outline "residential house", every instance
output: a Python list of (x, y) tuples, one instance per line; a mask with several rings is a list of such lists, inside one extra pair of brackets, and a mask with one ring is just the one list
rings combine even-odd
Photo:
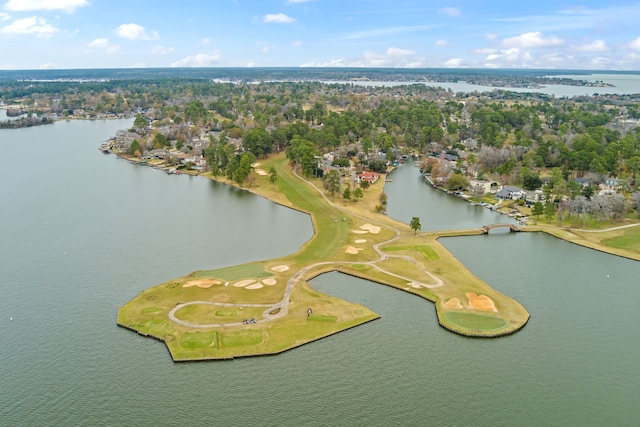
[(502, 200), (517, 200), (523, 198), (526, 192), (521, 188), (513, 186), (504, 186), (495, 194), (495, 198)]
[(374, 172), (367, 171), (356, 175), (356, 181), (359, 183), (363, 181), (367, 181), (371, 184), (373, 184), (378, 180), (380, 175), (379, 174)]
[(469, 179), (470, 187), (470, 191), (472, 194), (479, 195), (490, 193), (491, 189), (491, 183), (490, 181), (475, 179)]

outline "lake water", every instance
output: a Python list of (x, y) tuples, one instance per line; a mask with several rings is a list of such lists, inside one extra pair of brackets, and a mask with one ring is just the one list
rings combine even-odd
[[(587, 250), (541, 234), (501, 233), (442, 241), (471, 270), (499, 290), (519, 300), (532, 313), (530, 323), (519, 333), (498, 339), (469, 339), (440, 329), (431, 303), (394, 289), (334, 273), (313, 279), (313, 287), (368, 306), (383, 316), (379, 320), (277, 356), (199, 363), (173, 363), (164, 344), (115, 326), (117, 308), (144, 289), (189, 272), (281, 256), (297, 250), (312, 234), (309, 217), (251, 195), (198, 177), (173, 176), (99, 153), (98, 144), (131, 121), (74, 121), (27, 129), (0, 131), (0, 145), (5, 161), (0, 172), (0, 381), (0, 425), (17, 426), (44, 425), (261, 425), (380, 425), (506, 426), (521, 425), (637, 425), (639, 419), (640, 331), (637, 327), (640, 263)], [(424, 229), (478, 226), (488, 222), (505, 222), (503, 217), (432, 190), (409, 165), (395, 171), (390, 185), (388, 214), (402, 220), (419, 215)]]
[(454, 93), (462, 92), (466, 93), (477, 92), (482, 93), (497, 90), (506, 90), (514, 92), (527, 93), (541, 93), (558, 97), (589, 96), (596, 94), (633, 94), (640, 93), (640, 74), (632, 74), (598, 73), (599, 74), (581, 75), (553, 75), (553, 77), (564, 77), (593, 82), (600, 81), (614, 85), (614, 87), (597, 87), (562, 85), (547, 84), (540, 88), (510, 88), (473, 84), (465, 82), (421, 82), (417, 83), (403, 82), (379, 81), (343, 81), (338, 83), (350, 84), (358, 86), (397, 86), (411, 84), (421, 84), (432, 87), (439, 87), (450, 90)]

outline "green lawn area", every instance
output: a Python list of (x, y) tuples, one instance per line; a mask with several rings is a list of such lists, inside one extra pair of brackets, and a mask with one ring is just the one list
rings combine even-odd
[(440, 259), (439, 255), (435, 251), (431, 246), (425, 245), (414, 245), (412, 246), (384, 246), (383, 248), (385, 252), (397, 253), (398, 252), (401, 254), (409, 254), (413, 252), (421, 253), (426, 261), (434, 261)]
[(636, 251), (640, 252), (640, 226), (626, 229), (624, 229), (624, 234), (621, 236), (605, 240), (604, 239), (602, 243), (607, 246), (615, 248)]
[(214, 278), (230, 282), (246, 278), (264, 278), (273, 276), (273, 274), (265, 270), (262, 263), (249, 263), (236, 266), (228, 267), (215, 270), (204, 270), (195, 272), (193, 275), (198, 278)]

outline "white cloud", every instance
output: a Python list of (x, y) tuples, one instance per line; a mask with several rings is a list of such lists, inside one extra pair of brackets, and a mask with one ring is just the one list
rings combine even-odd
[(40, 10), (63, 10), (69, 13), (73, 12), (76, 8), (88, 6), (89, 2), (86, 0), (10, 0), (3, 6), (6, 10), (18, 12)]
[(449, 41), (442, 39), (441, 39), (434, 42), (434, 46), (439, 47), (446, 47), (451, 46), (451, 43)]
[(602, 52), (610, 50), (605, 41), (601, 40), (595, 40), (593, 42), (573, 47), (573, 49), (580, 51), (589, 52)]
[(414, 26), (394, 27), (390, 27), (371, 30), (351, 33), (347, 34), (340, 38), (347, 40), (367, 38), (374, 37), (386, 36), (396, 34), (400, 34), (412, 32), (417, 32), (422, 31), (433, 28), (433, 26), (427, 25), (421, 26)]
[(206, 45), (210, 44), (212, 39), (204, 37), (206, 38), (202, 38), (200, 42), (202, 43), (200, 44)]
[(465, 67), (466, 65), (466, 61), (462, 58), (452, 58), (446, 61), (445, 60), (444, 66), (447, 67), (454, 68), (458, 68)]
[(217, 51), (213, 53), (202, 53), (191, 56), (188, 56), (177, 61), (172, 63), (170, 67), (206, 67), (216, 65), (220, 62), (221, 56)]
[(42, 17), (33, 16), (27, 18), (19, 19), (14, 21), (10, 24), (2, 28), (1, 32), (5, 34), (35, 34), (39, 37), (48, 38), (60, 30), (56, 28), (49, 23)]
[(303, 45), (302, 41), (298, 40), (291, 42), (291, 46), (296, 47), (301, 47)]
[(303, 3), (310, 1), (311, 0), (288, 0), (289, 5), (290, 4), (294, 4)]
[(52, 69), (56, 67), (57, 66), (53, 63), (50, 62), (42, 64), (39, 67), (39, 69)]
[(131, 40), (155, 40), (159, 39), (159, 34), (155, 31), (149, 33), (144, 27), (134, 23), (120, 25), (116, 30), (116, 34), (121, 37)]
[(629, 47), (635, 50), (640, 50), (640, 37), (639, 37), (629, 42)]
[(151, 51), (152, 55), (153, 54), (165, 55), (173, 52), (176, 50), (172, 47), (167, 47), (159, 45), (155, 45)]
[(502, 43), (505, 47), (520, 48), (542, 48), (562, 45), (564, 43), (562, 39), (554, 36), (544, 38), (540, 32), (529, 32), (517, 36), (503, 39)]
[(345, 58), (335, 59), (324, 62), (311, 61), (300, 65), (302, 67), (370, 67), (393, 68), (420, 68), (428, 65), (424, 58), (417, 57), (414, 51), (400, 48), (391, 47), (383, 52), (365, 51), (360, 58)]
[(0, 21), (6, 21), (11, 19), (10, 15), (6, 13), (2, 12), (0, 12)]
[(278, 14), (268, 14), (264, 16), (263, 21), (265, 23), (280, 23), (278, 24), (287, 23), (292, 23), (296, 22), (296, 19), (288, 16), (286, 14), (280, 13), (276, 13)]
[(415, 52), (411, 50), (398, 48), (391, 47), (386, 50), (386, 55), (390, 57), (405, 57), (410, 56), (415, 54)]
[(441, 12), (451, 17), (457, 17), (461, 15), (461, 13), (459, 9), (455, 7), (445, 7), (440, 9)]
[(93, 49), (90, 50), (91, 53), (95, 49), (103, 49), (105, 54), (117, 54), (120, 50), (120, 46), (116, 45), (111, 45), (108, 38), (99, 38), (94, 40), (86, 45)]
[(87, 44), (90, 47), (105, 48), (109, 46), (109, 42), (108, 38), (98, 38)]

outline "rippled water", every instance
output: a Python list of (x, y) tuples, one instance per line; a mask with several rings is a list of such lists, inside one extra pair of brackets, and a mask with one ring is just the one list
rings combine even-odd
[[(529, 325), (513, 336), (487, 340), (463, 338), (438, 327), (432, 303), (391, 288), (331, 272), (312, 280), (314, 288), (369, 306), (383, 317), (379, 320), (273, 357), (249, 358), (223, 362), (173, 364), (164, 344), (115, 326), (117, 308), (146, 288), (197, 269), (212, 268), (281, 256), (296, 250), (311, 236), (310, 218), (251, 195), (195, 177), (173, 176), (98, 153), (99, 142), (131, 122), (90, 122), (61, 122), (52, 126), (0, 132), (0, 147), (6, 160), (0, 172), (0, 286), (0, 425), (318, 425), (432, 425), (637, 425), (640, 335), (636, 327), (640, 264), (580, 248), (541, 234), (501, 234), (444, 240), (447, 247), (485, 281), (522, 302), (532, 315)], [(430, 214), (469, 208), (456, 199), (443, 199), (420, 180), (414, 167), (397, 170), (389, 195), (389, 214), (402, 219), (420, 214), (426, 223), (452, 229), (468, 220), (457, 219), (451, 224)], [(397, 211), (396, 202), (410, 193), (415, 203)], [(437, 203), (424, 200), (435, 193)]]

